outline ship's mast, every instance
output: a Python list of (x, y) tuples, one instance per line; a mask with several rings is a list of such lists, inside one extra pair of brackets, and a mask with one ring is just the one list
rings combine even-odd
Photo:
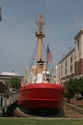
[(39, 73), (41, 73), (43, 69), (43, 67), (44, 63), (43, 65), (44, 61), (42, 61), (42, 41), (45, 36), (45, 35), (43, 28), (44, 24), (45, 26), (45, 22), (42, 14), (40, 15), (39, 15), (37, 20), (36, 23), (38, 26), (38, 28), (36, 32), (35, 33), (35, 34), (38, 39), (38, 59), (37, 64), (38, 62), (38, 68), (37, 68)]

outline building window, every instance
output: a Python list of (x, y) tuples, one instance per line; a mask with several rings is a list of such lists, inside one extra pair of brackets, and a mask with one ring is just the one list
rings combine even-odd
[(59, 66), (59, 70), (60, 72), (60, 68)]
[(74, 55), (74, 60), (75, 58), (75, 53)]
[(61, 72), (61, 78), (62, 76), (62, 70)]
[(78, 65), (78, 76), (80, 73), (81, 68), (80, 70), (81, 67), (80, 64), (81, 66), (80, 62), (81, 63), (79, 60)]
[(67, 60), (65, 63), (65, 68), (67, 65)]
[(61, 70), (63, 68), (62, 64), (61, 66)]
[(70, 63), (72, 63), (73, 59), (73, 57), (70, 57)]
[(60, 77), (60, 72), (59, 74), (59, 79)]
[(73, 68), (72, 64), (70, 67), (70, 72), (72, 72)]
[(67, 75), (67, 69), (65, 69), (65, 75)]
[(78, 40), (78, 51), (79, 49), (79, 38)]

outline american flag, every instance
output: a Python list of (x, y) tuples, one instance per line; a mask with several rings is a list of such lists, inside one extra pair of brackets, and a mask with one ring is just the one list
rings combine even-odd
[(52, 55), (50, 49), (49, 50), (49, 45), (47, 45), (47, 63), (51, 62), (52, 60)]

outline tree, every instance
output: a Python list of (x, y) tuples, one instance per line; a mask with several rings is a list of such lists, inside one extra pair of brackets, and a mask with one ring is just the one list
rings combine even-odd
[(72, 78), (70, 78), (68, 82), (67, 88), (67, 92), (70, 98), (72, 98), (75, 92), (74, 87), (74, 79)]
[(79, 91), (83, 97), (83, 75), (79, 80)]
[(12, 77), (10, 80), (10, 81), (12, 88), (14, 88), (19, 89), (20, 87), (21, 79), (16, 77)]
[(74, 78), (76, 79), (71, 78), (69, 79), (67, 87), (67, 91), (66, 96), (67, 94), (69, 98), (72, 98), (75, 94), (76, 93), (77, 93), (77, 97), (79, 92), (82, 96), (83, 94), (83, 77), (78, 78), (80, 79)]

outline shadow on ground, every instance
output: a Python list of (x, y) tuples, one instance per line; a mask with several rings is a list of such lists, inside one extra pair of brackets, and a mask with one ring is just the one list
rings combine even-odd
[(63, 117), (64, 115), (64, 110), (62, 109), (53, 109), (43, 108), (33, 109), (35, 108), (31, 108), (27, 109), (29, 108), (24, 108), (19, 106), (19, 108), (18, 106), (19, 110), (28, 115), (36, 116), (43, 117)]

